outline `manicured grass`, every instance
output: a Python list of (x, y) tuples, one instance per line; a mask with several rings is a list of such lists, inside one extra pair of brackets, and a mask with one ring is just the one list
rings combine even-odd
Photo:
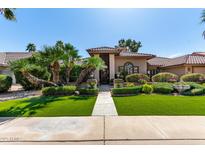
[(27, 98), (16, 100), (12, 100), (0, 103), (0, 117), (21, 117), (21, 116), (25, 117), (29, 116), (38, 117), (42, 117), (63, 116), (90, 116), (92, 113), (93, 108), (96, 100), (96, 96), (74, 96), (54, 97), (43, 96), (41, 97)]
[(117, 110), (119, 115), (205, 115), (205, 96), (180, 96), (160, 95), (154, 94), (152, 95), (139, 95), (135, 96), (117, 97), (113, 97)]

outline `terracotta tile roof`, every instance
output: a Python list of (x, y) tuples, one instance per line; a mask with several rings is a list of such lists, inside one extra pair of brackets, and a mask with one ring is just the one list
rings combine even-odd
[(121, 51), (126, 50), (128, 49), (124, 48), (116, 48), (104, 46), (102, 47), (93, 48), (87, 49), (87, 50), (89, 54), (98, 53), (114, 53), (119, 54)]
[(122, 56), (127, 56), (140, 57), (146, 57), (151, 58), (155, 57), (155, 55), (143, 53), (137, 53), (126, 51), (122, 51), (122, 53), (121, 51), (119, 55)]
[(198, 56), (196, 55), (201, 56), (199, 55), (204, 56), (205, 56), (205, 52), (193, 52), (192, 55), (194, 55)]
[(0, 52), (0, 66), (8, 66), (9, 61), (14, 61), (19, 59), (31, 57), (32, 55), (32, 53), (26, 52)]
[(174, 58), (169, 58), (171, 59), (165, 58), (158, 58), (160, 57), (154, 58), (149, 60), (148, 63), (149, 64), (153, 66), (159, 66), (164, 67), (180, 65), (187, 64), (195, 65), (199, 65), (204, 64), (205, 66), (205, 55), (200, 55), (193, 53), (191, 54), (189, 54), (182, 56)]
[(170, 58), (160, 57), (157, 57), (153, 58), (149, 60), (148, 59), (148, 64), (152, 66), (164, 66), (165, 64), (165, 62), (166, 64), (169, 59), (170, 61)]

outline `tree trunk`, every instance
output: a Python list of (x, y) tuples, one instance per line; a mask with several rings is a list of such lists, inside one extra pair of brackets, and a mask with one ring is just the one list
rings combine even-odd
[(77, 87), (80, 83), (82, 83), (84, 79), (88, 78), (91, 74), (91, 73), (95, 71), (95, 68), (90, 67), (90, 68), (83, 69), (80, 74), (75, 84), (76, 84)]
[(58, 61), (55, 61), (51, 66), (51, 68), (53, 80), (54, 83), (58, 83), (60, 80), (60, 75), (59, 77), (60, 70), (60, 66)]
[(27, 71), (22, 71), (23, 76), (31, 83), (37, 86), (41, 85), (40, 86), (42, 87), (47, 86), (57, 86), (55, 83), (40, 79), (39, 79), (31, 74)]
[(70, 80), (70, 75), (72, 68), (70, 67), (66, 67), (66, 71), (65, 69), (66, 73), (66, 83), (68, 84)]

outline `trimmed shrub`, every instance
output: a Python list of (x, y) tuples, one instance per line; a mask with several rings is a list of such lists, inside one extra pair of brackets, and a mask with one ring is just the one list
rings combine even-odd
[(80, 96), (81, 95), (97, 95), (99, 91), (96, 87), (95, 89), (79, 89)]
[(181, 77), (180, 79), (185, 82), (196, 82), (201, 83), (205, 82), (205, 75), (200, 73), (189, 73), (191, 74), (186, 74), (182, 76)]
[(178, 76), (176, 74), (165, 72), (161, 73), (159, 73), (153, 76), (152, 79), (153, 82), (174, 82), (178, 81)]
[(203, 85), (193, 82), (186, 82), (186, 84), (190, 86), (191, 89), (201, 89), (205, 88)]
[(61, 86), (59, 87), (47, 87), (42, 89), (42, 94), (46, 96), (60, 96), (73, 95), (76, 89), (76, 86)]
[(88, 88), (91, 89), (96, 89), (97, 87), (97, 79), (88, 79), (87, 82)]
[(142, 87), (142, 92), (146, 93), (147, 94), (151, 94), (153, 92), (153, 88), (152, 85), (144, 84)]
[(182, 76), (181, 77), (180, 79), (185, 82), (196, 82), (201, 83), (205, 82), (205, 74), (197, 73), (189, 73), (191, 74), (186, 74)]
[(7, 92), (11, 86), (12, 84), (12, 78), (9, 76), (5, 75), (1, 74), (3, 75), (0, 75), (0, 92)]
[(136, 85), (134, 83), (130, 82), (125, 82), (125, 87), (134, 87)]
[(139, 94), (142, 90), (142, 86), (136, 86), (134, 87), (130, 87), (118, 88), (114, 88), (112, 89), (112, 93), (113, 95), (128, 94)]
[[(16, 78), (16, 82), (20, 84), (21, 84), (25, 91), (26, 90), (40, 89), (42, 87), (34, 85), (27, 80), (22, 74), (20, 71), (15, 71), (14, 73)], [(40, 68), (33, 68), (33, 67), (29, 69), (29, 73), (30, 73), (36, 77), (44, 80), (49, 80), (51, 75), (45, 68), (38, 69)]]
[(195, 89), (189, 90), (182, 92), (182, 95), (189, 96), (193, 96), (204, 95), (205, 93), (205, 89), (199, 88), (200, 89)]
[(170, 94), (174, 89), (172, 84), (170, 83), (154, 83), (153, 86), (154, 92), (157, 93), (166, 94)]
[(131, 74), (126, 76), (126, 81), (129, 82), (141, 83), (144, 84), (144, 81), (143, 83), (141, 82), (145, 80), (147, 83), (150, 79), (146, 74), (134, 73), (136, 74)]
[(114, 79), (114, 88), (122, 88), (124, 83), (123, 79)]
[(141, 79), (137, 82), (140, 84), (146, 84), (148, 82), (146, 81), (147, 80)]

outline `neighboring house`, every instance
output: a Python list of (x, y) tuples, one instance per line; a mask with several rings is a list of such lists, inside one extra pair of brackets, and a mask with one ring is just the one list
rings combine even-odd
[(121, 48), (103, 47), (99, 47), (97, 48), (93, 48), (87, 49), (88, 53), (92, 56), (95, 56), (100, 57), (104, 60), (107, 67), (106, 69), (100, 71), (96, 71), (95, 74), (95, 78), (102, 83), (109, 83), (109, 81), (115, 78), (117, 74), (124, 72), (127, 72), (127, 74), (138, 73), (142, 73), (147, 74), (147, 60), (148, 60), (155, 57), (155, 55), (142, 53), (137, 53), (131, 52), (126, 48)]
[(159, 72), (168, 72), (176, 74), (180, 76), (184, 74), (191, 73), (205, 73), (205, 52), (194, 52), (191, 54), (189, 54), (182, 56), (174, 58), (169, 58), (157, 57), (150, 60), (148, 60), (148, 72), (152, 75)]
[(0, 74), (5, 74), (11, 76), (13, 80), (13, 83), (16, 83), (16, 80), (14, 74), (10, 69), (9, 67), (9, 63), (10, 61), (14, 61), (20, 59), (30, 57), (32, 56), (32, 53), (26, 52), (0, 52)]

